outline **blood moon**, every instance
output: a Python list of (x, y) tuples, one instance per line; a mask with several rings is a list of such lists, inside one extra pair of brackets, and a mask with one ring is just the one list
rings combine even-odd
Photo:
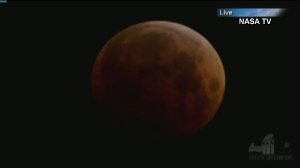
[(203, 127), (212, 119), (219, 107), (223, 98), (225, 87), (225, 75), (222, 63), (216, 51), (210, 43), (201, 35), (195, 31), (183, 25), (177, 23), (165, 21), (148, 21), (131, 26), (120, 32), (110, 39), (102, 49), (95, 61), (92, 74), (92, 93), (97, 106), (114, 128), (121, 130), (130, 132), (136, 135), (149, 135), (147, 137), (151, 139), (178, 138), (193, 134)]

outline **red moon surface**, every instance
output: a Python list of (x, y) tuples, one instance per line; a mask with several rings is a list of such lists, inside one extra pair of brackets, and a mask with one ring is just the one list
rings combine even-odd
[(98, 55), (94, 64), (92, 75), (92, 91), (95, 102), (101, 113), (104, 113), (112, 127), (134, 132), (135, 135), (146, 134), (153, 139), (176, 139), (194, 134), (209, 123), (215, 115), (218, 110), (223, 98), (225, 87), (225, 75), (222, 63), (217, 52), (214, 48), (202, 35), (188, 27), (177, 23), (165, 21), (148, 21), (131, 26), (118, 33), (107, 42)]

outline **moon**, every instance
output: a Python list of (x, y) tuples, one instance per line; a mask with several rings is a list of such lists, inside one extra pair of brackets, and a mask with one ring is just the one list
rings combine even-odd
[(181, 24), (167, 21), (149, 21), (132, 25), (118, 33), (107, 42), (98, 55), (95, 61), (92, 72), (92, 92), (95, 103), (99, 111), (106, 119), (111, 127), (126, 132), (131, 132), (127, 135), (148, 135), (144, 137), (151, 139), (179, 139), (196, 133), (210, 122), (218, 110), (223, 98), (225, 87), (225, 75), (223, 66), (220, 57), (212, 45), (202, 35), (188, 27)]

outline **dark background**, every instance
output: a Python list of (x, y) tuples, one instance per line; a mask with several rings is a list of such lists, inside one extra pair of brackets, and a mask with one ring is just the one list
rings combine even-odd
[[(299, 64), (298, 60), (300, 31), (298, 20), (300, 3), (270, 2), (233, 2), (229, 3), (219, 2), (207, 2), (203, 3), (193, 2), (167, 2), (155, 3), (129, 2), (125, 3), (119, 2), (58, 2), (54, 3), (46, 2), (10, 2), (6, 4), (0, 4), (1, 54), (12, 63), (5, 71), (11, 73), (8, 77), (11, 95), (7, 98), (13, 100), (10, 113), (12, 116), (7, 128), (12, 129), (16, 137), (13, 142), (26, 146), (28, 142), (38, 147), (39, 151), (51, 151), (57, 154), (66, 153), (97, 156), (102, 154), (114, 158), (119, 154), (123, 157), (134, 151), (142, 157), (146, 154), (151, 154), (152, 158), (170, 156), (174, 158), (180, 158), (185, 157), (199, 165), (204, 161), (211, 161), (239, 162), (244, 166), (248, 165), (253, 166), (264, 164), (278, 165), (293, 164), (297, 161), (296, 137), (299, 133), (298, 126), (299, 100)], [(207, 38), (216, 49), (222, 59), (226, 75), (226, 89), (224, 99), (219, 111), (211, 123), (197, 134), (182, 140), (163, 145), (151, 146), (143, 144), (125, 144), (121, 139), (115, 139), (111, 132), (105, 128), (105, 122), (96, 111), (91, 96), (91, 73), (94, 60), (105, 43), (115, 34), (130, 25), (148, 20), (166, 20), (181, 23), (197, 31)], [(238, 19), (216, 17), (216, 8), (223, 7), (287, 7), (288, 10), (283, 17), (272, 19), (271, 25), (238, 25)], [(258, 145), (267, 133), (273, 133), (278, 143), (291, 142), (294, 160), (290, 162), (248, 162), (248, 149), (251, 141)]]

